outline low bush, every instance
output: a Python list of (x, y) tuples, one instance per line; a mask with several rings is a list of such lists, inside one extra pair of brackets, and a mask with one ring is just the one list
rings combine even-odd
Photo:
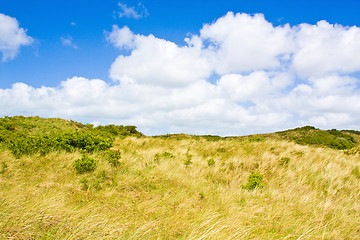
[(262, 184), (263, 175), (262, 175), (258, 173), (251, 173), (248, 178), (248, 181), (246, 185), (242, 185), (242, 188), (245, 189), (250, 190), (254, 190), (256, 188), (263, 188), (263, 182)]
[(97, 165), (97, 161), (93, 158), (88, 157), (90, 156), (84, 155), (79, 159), (76, 159), (74, 163), (74, 167), (76, 171), (78, 174), (82, 174), (87, 172), (91, 172), (95, 170)]
[(117, 150), (107, 149), (103, 152), (102, 153), (102, 157), (108, 161), (112, 166), (118, 166), (120, 164), (121, 154), (120, 150)]
[(176, 157), (171, 153), (167, 152), (163, 152), (165, 153), (159, 154), (160, 153), (155, 154), (154, 158), (154, 162), (158, 162), (162, 159), (173, 159)]

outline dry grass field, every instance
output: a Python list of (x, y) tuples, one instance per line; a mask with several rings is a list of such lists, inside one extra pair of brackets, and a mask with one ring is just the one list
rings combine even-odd
[[(74, 162), (82, 156), (80, 151), (69, 152), (58, 151), (45, 154), (25, 155), (15, 158), (7, 148), (0, 151), (0, 239), (7, 239), (340, 239), (360, 239), (360, 156), (356, 148), (348, 150), (337, 150), (325, 147), (300, 145), (283, 139), (268, 137), (249, 138), (251, 137), (208, 139), (203, 137), (176, 135), (170, 137), (136, 137), (116, 138), (112, 148), (121, 152), (120, 164), (113, 165), (102, 156), (102, 151), (87, 154), (97, 162), (96, 170), (80, 174), (75, 171)], [(252, 179), (248, 176), (259, 176)]]

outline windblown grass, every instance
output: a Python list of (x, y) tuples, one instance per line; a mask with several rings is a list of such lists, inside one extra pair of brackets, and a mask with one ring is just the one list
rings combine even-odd
[[(210, 141), (203, 137), (171, 138), (147, 137), (129, 137), (115, 140), (113, 149), (119, 149), (121, 153), (120, 165), (114, 166), (102, 158), (100, 153), (94, 153), (89, 156), (98, 160), (96, 171), (78, 175), (74, 168), (74, 161), (81, 157), (80, 153), (57, 152), (45, 155), (23, 156), (16, 160), (8, 150), (0, 151), (0, 235), (2, 239), (360, 239), (360, 158), (358, 153), (299, 145), (282, 140), (264, 138), (260, 141), (250, 141), (246, 138), (222, 139)], [(262, 174), (264, 187), (247, 190), (241, 187), (247, 183), (248, 177), (252, 173)], [(214, 162), (213, 166), (208, 164), (210, 157)]]

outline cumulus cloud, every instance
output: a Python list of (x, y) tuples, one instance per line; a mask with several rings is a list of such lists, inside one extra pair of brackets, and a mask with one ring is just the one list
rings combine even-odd
[(123, 3), (119, 2), (118, 4), (119, 8), (119, 10), (118, 14), (119, 18), (125, 17), (127, 18), (131, 18), (138, 19), (143, 17), (147, 17), (149, 15), (148, 11), (142, 3), (138, 3), (138, 4), (135, 8), (134, 6), (130, 7)]
[(276, 131), (303, 125), (312, 125), (323, 128), (360, 129), (360, 82), (355, 73), (359, 71), (360, 54), (358, 36), (359, 28), (335, 25), (322, 21), (314, 25), (304, 24), (293, 26), (286, 24), (275, 27), (260, 14), (253, 15), (229, 13), (210, 24), (204, 25), (200, 32), (185, 39), (186, 44), (181, 46), (165, 39), (133, 33), (127, 26), (121, 27), (114, 25), (111, 31), (105, 33), (107, 40), (119, 49), (119, 55), (108, 70), (113, 82), (107, 83), (100, 79), (88, 79), (80, 77), (69, 78), (53, 88), (44, 87), (34, 88), (22, 83), (16, 83), (9, 89), (0, 89), (0, 106), (4, 115), (24, 114), (62, 117), (91, 122), (127, 124), (137, 125), (145, 134), (185, 133), (202, 134), (239, 135)]
[(23, 83), (16, 83), (9, 89), (0, 89), (0, 103), (2, 107), (2, 115), (16, 115), (21, 114), (71, 118), (80, 120), (85, 118), (89, 122), (99, 121), (103, 123), (134, 124), (138, 126), (148, 134), (157, 134), (169, 132), (183, 132), (203, 134), (207, 133), (214, 134), (243, 134), (250, 133), (255, 128), (264, 128), (262, 118), (267, 118), (266, 126), (272, 126), (274, 120), (283, 122), (288, 118), (287, 114), (267, 112), (256, 113), (256, 109), (247, 109), (233, 102), (225, 97), (222, 89), (205, 81), (199, 81), (185, 87), (173, 89), (157, 86), (148, 86), (134, 83), (110, 85), (99, 79), (87, 79), (80, 77), (75, 77), (62, 82), (58, 87), (51, 88), (47, 87), (34, 88)]
[(297, 46), (292, 63), (295, 70), (300, 76), (305, 78), (317, 76), (323, 76), (324, 74), (339, 73), (348, 73), (360, 71), (360, 28), (355, 26), (351, 27), (345, 27), (337, 24), (333, 25), (325, 21), (319, 21), (316, 25), (302, 24), (294, 29), (296, 33), (296, 38), (295, 42)]
[(121, 28), (113, 27), (113, 31), (108, 38), (114, 45), (120, 48), (134, 46), (130, 56), (126, 56), (120, 55), (111, 66), (110, 75), (113, 79), (121, 82), (128, 81), (132, 81), (140, 84), (155, 85), (163, 85), (176, 87), (186, 85), (202, 79), (206, 79), (211, 73), (211, 67), (209, 61), (202, 55), (200, 47), (188, 46), (181, 47), (172, 42), (157, 38), (152, 35), (147, 36), (135, 35), (126, 27)]
[(26, 30), (19, 27), (19, 23), (16, 19), (6, 15), (0, 13), (0, 51), (2, 54), (2, 62), (9, 60), (14, 59), (17, 54), (22, 46), (32, 45), (33, 41), (35, 40), (26, 34)]
[(218, 74), (238, 73), (247, 72), (255, 70), (273, 69), (280, 68), (282, 60), (287, 60), (289, 54), (294, 50), (293, 33), (289, 25), (274, 27), (270, 22), (266, 21), (262, 14), (250, 15), (230, 12), (211, 24), (204, 25), (200, 32), (200, 37), (206, 45), (205, 50), (213, 62), (214, 67)]
[(106, 37), (106, 39), (119, 49), (131, 49), (135, 47), (135, 34), (132, 32), (130, 30), (127, 26), (125, 26), (120, 29), (117, 25), (113, 25), (112, 31), (110, 32), (105, 31)]

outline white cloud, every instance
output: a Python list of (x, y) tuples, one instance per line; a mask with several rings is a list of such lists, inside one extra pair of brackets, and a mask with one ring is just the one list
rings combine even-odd
[(127, 27), (120, 29), (113, 27), (113, 31), (108, 38), (114, 45), (120, 48), (134, 46), (130, 56), (126, 56), (120, 55), (111, 66), (110, 75), (114, 80), (121, 81), (133, 81), (140, 84), (172, 86), (173, 87), (184, 86), (196, 81), (207, 78), (211, 72), (211, 67), (207, 59), (201, 55), (201, 48), (189, 46), (178, 47), (175, 43), (154, 37), (153, 35), (145, 36), (132, 34)]
[(2, 62), (15, 58), (18, 53), (21, 46), (31, 45), (33, 43), (33, 39), (29, 36), (27, 36), (26, 31), (22, 28), (19, 27), (19, 23), (16, 19), (6, 15), (0, 13), (0, 51), (2, 54)]
[(106, 39), (118, 48), (123, 49), (131, 49), (135, 47), (135, 34), (133, 34), (127, 26), (125, 26), (120, 29), (117, 25), (113, 25), (112, 30), (113, 31), (109, 32), (105, 31), (106, 37)]
[(66, 36), (68, 37), (61, 37), (60, 39), (61, 41), (63, 46), (71, 47), (76, 49), (77, 48), (78, 48), (76, 44), (73, 43), (73, 40), (71, 36)]
[(248, 110), (224, 98), (221, 89), (205, 81), (199, 81), (186, 87), (173, 89), (162, 87), (141, 85), (133, 83), (125, 85), (117, 84), (112, 86), (99, 79), (91, 80), (79, 77), (74, 77), (61, 83), (59, 87), (51, 88), (47, 87), (35, 88), (22, 83), (14, 84), (12, 88), (0, 90), (0, 103), (3, 115), (14, 115), (21, 114), (62, 117), (74, 119), (86, 119), (91, 122), (99, 121), (103, 123), (133, 124), (138, 126), (148, 134), (156, 134), (170, 132), (182, 132), (222, 134), (243, 134), (250, 133), (255, 128), (262, 129), (264, 124), (261, 119), (266, 116), (267, 122), (264, 126), (272, 126), (275, 119), (279, 122), (287, 118), (286, 114), (266, 112), (258, 114), (253, 110)]
[[(62, 82), (58, 87), (50, 88), (46, 87), (34, 88), (22, 83), (15, 84), (9, 89), (0, 89), (0, 107), (4, 115), (22, 114), (63, 117), (87, 122), (128, 124), (135, 125), (146, 134), (184, 133), (203, 134), (238, 135), (266, 132), (271, 132), (303, 125), (312, 125), (323, 128), (354, 129), (360, 130), (360, 82), (352, 73), (358, 71), (358, 28), (333, 25), (323, 22), (313, 25), (303, 24), (295, 26), (286, 25), (275, 27), (261, 15), (253, 15), (229, 13), (211, 24), (204, 25), (199, 35), (193, 35), (186, 40), (187, 44), (180, 46), (170, 41), (150, 35), (135, 34), (127, 27), (113, 26), (112, 31), (106, 33), (106, 39), (119, 49), (120, 54), (113, 63), (109, 71), (110, 77), (115, 81), (110, 84), (100, 79), (87, 79), (80, 77), (74, 77)], [(209, 80), (218, 75), (218, 79)]]
[(337, 24), (333, 25), (325, 21), (319, 21), (316, 25), (302, 24), (295, 29), (296, 33), (296, 38), (295, 42), (298, 47), (294, 53), (293, 63), (293, 67), (298, 74), (302, 77), (308, 78), (309, 77), (320, 76), (331, 73), (348, 73), (360, 71), (360, 28), (355, 26), (351, 27), (345, 27)]
[(124, 4), (120, 2), (118, 3), (119, 9), (119, 10), (118, 14), (119, 18), (125, 17), (127, 18), (131, 18), (138, 19), (143, 17), (147, 17), (149, 15), (148, 11), (143, 4), (139, 3), (138, 4), (136, 8), (134, 6), (130, 7), (127, 6), (127, 4)]
[(215, 70), (220, 74), (239, 73), (256, 70), (273, 69), (281, 67), (281, 60), (286, 58), (294, 49), (294, 44), (292, 40), (293, 34), (289, 25), (275, 27), (265, 19), (262, 14), (249, 15), (230, 12), (212, 24), (205, 24), (199, 35), (203, 42), (207, 45), (205, 50), (209, 55), (213, 62)]
[(250, 74), (245, 76), (238, 74), (227, 74), (222, 76), (217, 83), (217, 86), (221, 88), (233, 101), (239, 102), (254, 101), (252, 102), (262, 101), (267, 98), (272, 97), (277, 94), (280, 94), (281, 90), (285, 89), (288, 85), (292, 83), (292, 77), (283, 73), (268, 73), (264, 71), (255, 71)]

